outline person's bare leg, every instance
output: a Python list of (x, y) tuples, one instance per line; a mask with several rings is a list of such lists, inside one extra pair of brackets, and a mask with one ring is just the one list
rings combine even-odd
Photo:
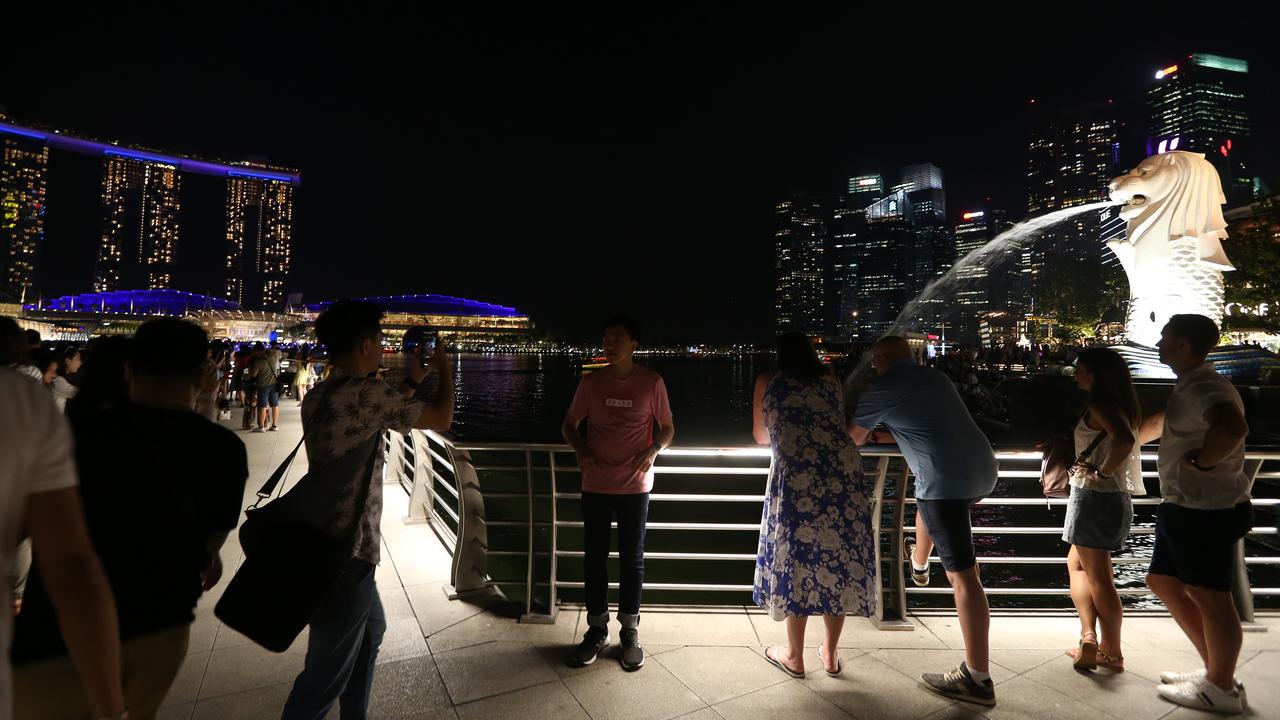
[(1147, 585), (1157, 595), (1191, 642), (1207, 667), (1209, 659), (1206, 645), (1205, 630), (1199, 606), (1193, 601), (1187, 591), (1187, 586), (1173, 576), (1149, 573), (1147, 577)]
[(259, 428), (265, 429), (267, 427), (268, 409), (265, 405), (258, 410), (257, 424)]
[(1206, 661), (1207, 679), (1219, 688), (1230, 691), (1234, 686), (1234, 672), (1242, 644), (1242, 629), (1240, 620), (1230, 593), (1189, 585), (1186, 592), (1198, 608), (1202, 624), (1207, 657)]
[(837, 666), (839, 656), (838, 647), (839, 640), (845, 623), (846, 615), (824, 615), (824, 638), (821, 656), (824, 668), (834, 670)]
[(1080, 636), (1096, 632), (1097, 611), (1094, 606), (1086, 572), (1080, 562), (1076, 547), (1072, 545), (1069, 551), (1067, 559), (1067, 566), (1069, 577), (1071, 597), (1078, 614), (1081, 628)]
[(933, 550), (934, 544), (929, 534), (925, 525), (923, 516), (917, 509), (915, 522), (916, 532), (916, 542), (912, 556), (912, 562), (917, 566), (922, 566), (926, 564)]
[(947, 571), (947, 577), (954, 589), (955, 603), (965, 645), (966, 663), (969, 668), (981, 672), (989, 672), (989, 629), (990, 621), (989, 608), (986, 595), (980, 580), (977, 564), (969, 569), (957, 572)]
[(785, 666), (797, 672), (804, 672), (804, 646), (805, 630), (808, 618), (804, 616), (787, 616), (785, 621), (788, 638), (788, 646), (777, 648), (777, 658)]
[(1075, 548), (1084, 572), (1086, 582), (1101, 631), (1099, 647), (1102, 652), (1114, 658), (1121, 657), (1121, 629), (1123, 617), (1123, 605), (1115, 587), (1111, 556), (1108, 551), (1086, 548)]
[(278, 406), (272, 406), (271, 409), (272, 423), (272, 427), (278, 426), (279, 415), (280, 411)]

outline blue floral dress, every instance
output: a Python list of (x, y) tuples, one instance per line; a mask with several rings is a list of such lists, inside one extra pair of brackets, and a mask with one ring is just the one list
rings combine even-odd
[(764, 508), (754, 585), (754, 601), (777, 621), (789, 616), (832, 614), (872, 615), (877, 608), (877, 567), (871, 514), (873, 486), (862, 473), (861, 458), (846, 429), (841, 386), (833, 376), (809, 382), (779, 374), (768, 383), (762, 405), (765, 421), (770, 434), (773, 457)]

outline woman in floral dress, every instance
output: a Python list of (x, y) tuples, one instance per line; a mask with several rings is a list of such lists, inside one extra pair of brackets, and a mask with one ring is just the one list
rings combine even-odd
[(772, 446), (773, 458), (765, 501), (754, 586), (754, 601), (778, 621), (786, 620), (789, 645), (765, 649), (768, 660), (793, 677), (804, 676), (803, 644), (808, 616), (823, 615), (825, 634), (817, 653), (825, 671), (835, 677), (842, 669), (837, 647), (846, 615), (870, 616), (876, 609), (877, 566), (871, 517), (873, 487), (862, 471), (861, 458), (847, 430), (841, 384), (821, 361), (804, 334), (790, 333), (778, 338), (776, 370), (758, 377), (754, 395), (753, 432), (756, 442)]

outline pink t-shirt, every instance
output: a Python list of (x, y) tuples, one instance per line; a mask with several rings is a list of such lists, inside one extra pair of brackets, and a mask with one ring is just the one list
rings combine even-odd
[(652, 446), (654, 422), (671, 423), (672, 415), (664, 380), (655, 372), (636, 364), (628, 377), (619, 380), (609, 369), (602, 369), (582, 379), (578, 387), (568, 414), (574, 424), (586, 419), (588, 424), (587, 439), (588, 448), (599, 464), (596, 471), (583, 473), (582, 490), (589, 492), (612, 494), (636, 494), (650, 491), (653, 483), (653, 469), (641, 473), (631, 462), (637, 454)]

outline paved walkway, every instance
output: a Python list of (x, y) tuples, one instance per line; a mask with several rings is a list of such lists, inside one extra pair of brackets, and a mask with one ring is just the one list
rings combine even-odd
[[(562, 660), (585, 627), (580, 609), (566, 608), (555, 625), (524, 625), (475, 605), (447, 600), (442, 589), (449, 572), (450, 558), (426, 526), (402, 524), (408, 499), (396, 484), (385, 486), (384, 551), (376, 577), (390, 624), (378, 661), (371, 711), (374, 718), (572, 720), (805, 718), (910, 719), (1026, 718), (1071, 720), (1186, 718), (1200, 715), (1163, 702), (1154, 692), (1159, 671), (1195, 667), (1195, 654), (1171, 619), (1131, 617), (1124, 626), (1128, 673), (1083, 675), (1074, 671), (1062, 654), (1079, 630), (1070, 617), (994, 617), (991, 640), (998, 705), (991, 709), (956, 704), (917, 687), (920, 670), (944, 671), (962, 659), (960, 631), (954, 617), (919, 617), (914, 632), (878, 632), (864, 620), (850, 619), (842, 640), (845, 677), (833, 680), (821, 672), (812, 650), (806, 660), (815, 671), (803, 680), (791, 680), (762, 659), (762, 646), (785, 642), (784, 628), (753, 608), (672, 611), (646, 608), (640, 631), (650, 659), (640, 672), (623, 673), (612, 651), (588, 669), (569, 669)], [(305, 634), (284, 654), (269, 653), (219, 624), (211, 610), (242, 554), (233, 536), (223, 554), (228, 571), (224, 584), (202, 598), (186, 662), (160, 716), (162, 720), (277, 719), (306, 650)], [(1252, 718), (1280, 718), (1280, 617), (1263, 618), (1270, 632), (1246, 634), (1239, 675), (1249, 690)], [(246, 501), (301, 435), (296, 405), (286, 399), (279, 433), (244, 434), (252, 471)], [(818, 645), (820, 623), (811, 623), (810, 645)], [(301, 455), (289, 479), (306, 471)]]

